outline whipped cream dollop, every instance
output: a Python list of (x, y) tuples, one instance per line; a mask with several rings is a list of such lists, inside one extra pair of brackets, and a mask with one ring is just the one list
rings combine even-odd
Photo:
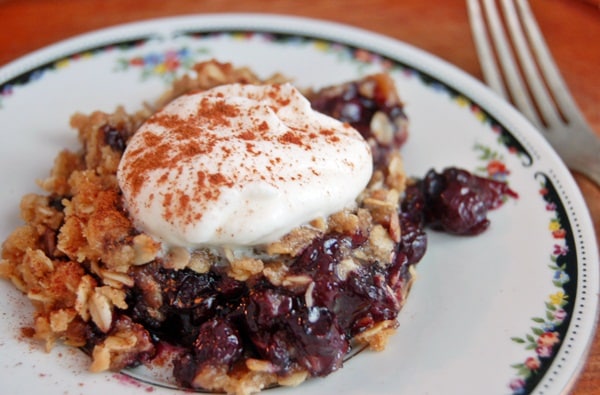
[(359, 133), (350, 126), (313, 110), (308, 100), (291, 84), (263, 85), (231, 84), (181, 96), (150, 117), (131, 138), (120, 162), (117, 175), (119, 185), (123, 192), (125, 204), (137, 227), (168, 245), (192, 248), (203, 246), (246, 247), (273, 242), (293, 229), (319, 217), (325, 217), (354, 204), (356, 198), (365, 187), (372, 174), (372, 158), (369, 146)]

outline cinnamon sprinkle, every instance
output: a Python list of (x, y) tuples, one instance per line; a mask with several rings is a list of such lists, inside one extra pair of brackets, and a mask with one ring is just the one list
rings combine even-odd
[[(282, 134), (271, 132), (271, 125), (260, 115), (264, 110), (263, 105), (253, 105), (248, 108), (229, 103), (221, 92), (201, 97), (191, 104), (173, 102), (175, 113), (163, 111), (156, 113), (147, 120), (146, 127), (141, 134), (142, 142), (141, 146), (128, 151), (129, 164), (123, 169), (131, 196), (137, 197), (151, 181), (162, 188), (171, 187), (162, 197), (163, 214), (166, 221), (173, 224), (176, 220), (189, 224), (199, 219), (210, 204), (220, 198), (222, 190), (256, 180), (266, 182), (276, 187), (281, 182), (303, 182), (308, 174), (317, 176), (321, 174), (316, 157), (312, 157), (311, 163), (316, 167), (305, 168), (306, 174), (284, 175), (278, 173), (285, 159), (280, 156), (268, 157), (268, 165), (255, 168), (245, 165), (254, 162), (250, 156), (270, 155), (271, 149), (265, 151), (263, 144), (268, 146), (297, 147), (307, 151), (313, 150), (313, 141), (327, 141), (330, 145), (341, 141), (335, 130), (329, 128), (315, 129), (315, 125), (307, 124), (305, 118), (301, 123), (288, 125)], [(278, 113), (282, 107), (290, 105), (293, 101), (281, 93), (282, 85), (273, 85), (263, 93), (251, 93), (258, 102), (267, 99), (267, 104), (273, 112)], [(228, 161), (232, 159), (232, 155), (239, 155), (241, 165), (239, 173), (228, 168)], [(208, 155), (214, 155), (216, 159), (200, 171), (194, 164), (199, 159), (203, 164)], [(182, 189), (173, 184), (190, 176), (189, 185), (182, 184)], [(155, 198), (153, 193), (147, 200), (151, 201)]]
[(282, 144), (292, 144), (304, 147), (310, 150), (310, 146), (305, 144), (304, 142), (301, 134), (292, 132), (293, 131), (289, 131), (284, 134), (278, 138), (278, 141)]

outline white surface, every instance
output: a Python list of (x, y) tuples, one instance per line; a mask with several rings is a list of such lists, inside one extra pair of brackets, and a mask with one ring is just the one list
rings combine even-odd
[[(11, 93), (0, 96), (0, 163), (2, 186), (0, 193), (0, 240), (19, 224), (18, 205), (23, 193), (37, 191), (34, 180), (46, 176), (59, 149), (76, 147), (75, 133), (67, 127), (70, 115), (76, 111), (113, 110), (119, 103), (134, 111), (145, 101), (153, 101), (168, 85), (165, 79), (151, 73), (144, 80), (141, 67), (118, 68), (119, 60), (188, 47), (194, 61), (212, 58), (252, 67), (263, 77), (278, 71), (292, 77), (299, 87), (317, 87), (341, 82), (381, 68), (387, 62), (376, 53), (409, 66), (392, 68), (391, 73), (406, 104), (412, 132), (403, 151), (407, 173), (420, 177), (431, 167), (461, 166), (472, 171), (483, 164), (475, 145), (489, 147), (500, 155), (510, 172), (508, 182), (521, 196), (491, 214), (492, 227), (478, 238), (457, 238), (430, 232), (428, 252), (418, 268), (419, 276), (400, 318), (400, 328), (384, 353), (364, 352), (348, 362), (343, 369), (326, 378), (313, 380), (296, 388), (268, 390), (269, 394), (510, 394), (508, 384), (516, 378), (515, 366), (536, 353), (510, 338), (525, 338), (537, 324), (532, 318), (545, 316), (549, 295), (557, 293), (553, 280), (554, 270), (549, 268), (555, 245), (561, 246), (548, 229), (556, 215), (540, 196), (540, 173), (549, 177), (567, 214), (560, 222), (571, 227), (575, 250), (571, 252), (578, 277), (566, 284), (574, 287), (567, 300), (576, 307), (570, 311), (571, 323), (551, 359), (550, 367), (531, 394), (565, 394), (582, 365), (595, 328), (598, 299), (598, 257), (592, 225), (581, 195), (566, 168), (532, 126), (475, 80), (428, 54), (391, 39), (339, 25), (301, 19), (255, 15), (216, 15), (178, 18), (128, 25), (79, 37), (39, 51), (0, 69), (0, 84), (47, 63), (104, 45), (152, 35), (153, 39), (125, 49), (103, 49), (88, 57), (67, 58), (62, 67), (46, 71), (38, 80), (14, 86)], [(0, 308), (0, 372), (3, 393), (88, 394), (165, 394), (173, 391), (138, 383), (110, 373), (93, 375), (86, 372), (87, 360), (80, 352), (59, 347), (47, 355), (39, 345), (20, 338), (20, 327), (31, 324), (28, 301), (3, 280), (0, 289), (4, 302)], [(480, 109), (502, 124), (532, 156), (532, 163), (507, 150)], [(252, 29), (320, 38), (276, 41), (266, 34), (251, 35), (219, 34), (197, 38), (177, 33), (186, 30), (228, 32)], [(440, 84), (424, 84), (422, 75), (433, 76)]]

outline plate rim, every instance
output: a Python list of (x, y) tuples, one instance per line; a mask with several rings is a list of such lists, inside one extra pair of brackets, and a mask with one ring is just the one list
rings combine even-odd
[[(518, 141), (530, 147), (543, 148), (542, 163), (549, 162), (553, 183), (560, 183), (565, 191), (560, 197), (561, 203), (568, 193), (572, 208), (568, 212), (568, 221), (572, 223), (571, 215), (577, 212), (580, 227), (592, 243), (586, 254), (595, 268), (591, 281), (595, 284), (594, 294), (598, 289), (598, 257), (598, 247), (590, 213), (580, 190), (570, 172), (549, 144), (526, 118), (477, 79), (442, 58), (400, 40), (351, 25), (320, 19), (282, 14), (246, 13), (214, 13), (210, 14), (192, 14), (148, 19), (119, 24), (79, 34), (40, 48), (0, 66), (0, 85), (28, 71), (47, 63), (87, 49), (121, 41), (156, 37), (171, 38), (179, 29), (187, 24), (197, 27), (199, 23), (205, 23), (201, 30), (209, 30), (218, 27), (224, 31), (228, 26), (256, 31), (262, 31), (283, 32), (293, 34), (306, 34), (326, 40), (339, 41), (342, 33), (347, 34), (343, 44), (354, 45), (394, 57), (394, 52), (409, 53), (415, 57), (409, 60), (398, 54), (408, 66), (432, 76), (444, 84), (472, 99), (516, 137)], [(563, 390), (568, 392), (577, 380), (588, 359), (592, 343), (600, 321), (600, 308), (597, 298), (590, 305), (595, 314), (584, 352), (580, 355), (578, 364), (570, 374)], [(576, 287), (577, 295), (581, 292), (579, 280)], [(141, 32), (149, 32), (154, 29), (154, 33), (141, 36)], [(369, 47), (365, 46), (366, 41), (370, 43)], [(577, 259), (578, 268), (581, 262)], [(571, 331), (570, 324), (567, 333)], [(538, 388), (538, 383), (532, 392)]]

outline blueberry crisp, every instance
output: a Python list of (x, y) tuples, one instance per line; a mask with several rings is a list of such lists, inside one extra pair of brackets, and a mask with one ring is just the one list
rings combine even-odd
[(180, 387), (247, 395), (275, 385), (297, 385), (308, 378), (326, 376), (340, 368), (351, 349), (362, 347), (383, 351), (389, 336), (397, 330), (397, 318), (414, 280), (415, 266), (425, 254), (427, 243), (425, 227), (462, 235), (476, 235), (488, 227), (487, 211), (498, 207), (506, 196), (516, 195), (503, 183), (481, 178), (457, 168), (429, 172), (421, 178), (407, 178), (400, 153), (408, 136), (408, 117), (390, 76), (381, 73), (318, 89), (297, 89), (281, 74), (262, 79), (250, 70), (212, 60), (195, 65), (194, 74), (182, 77), (156, 102), (130, 114), (120, 107), (111, 113), (74, 114), (70, 123), (78, 132), (81, 150), (59, 152), (49, 177), (39, 182), (45, 193), (24, 195), (20, 209), (24, 223), (3, 242), (0, 273), (29, 298), (36, 309), (29, 332), (49, 349), (58, 342), (82, 349), (91, 356), (90, 371), (99, 372), (160, 363), (166, 352), (173, 378)]

